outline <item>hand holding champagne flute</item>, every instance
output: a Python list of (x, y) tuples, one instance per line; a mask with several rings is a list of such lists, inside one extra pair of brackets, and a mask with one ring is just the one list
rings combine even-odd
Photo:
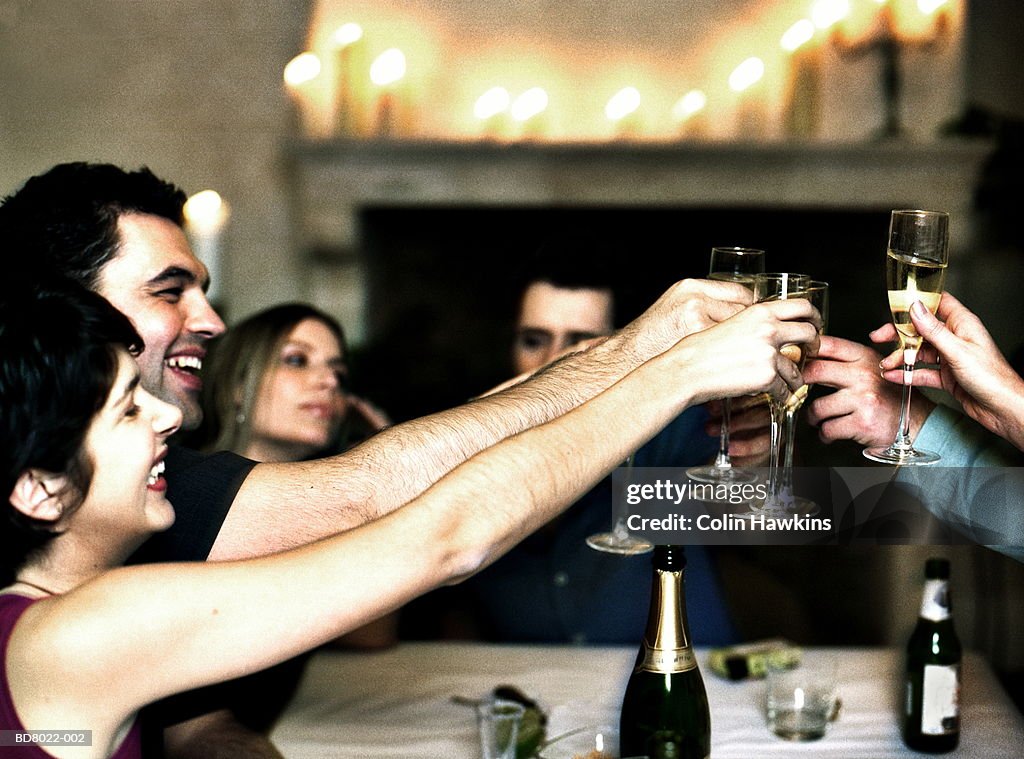
[(913, 448), (910, 438), (910, 399), (914, 366), (922, 340), (910, 318), (909, 310), (915, 301), (921, 301), (933, 314), (938, 306), (943, 287), (948, 257), (948, 213), (914, 210), (894, 210), (891, 217), (886, 265), (886, 277), (889, 302), (894, 324), (899, 334), (904, 356), (902, 397), (898, 428), (893, 442), (888, 448), (871, 448), (864, 450), (864, 456), (874, 461), (899, 465), (933, 464), (941, 458), (938, 454)]
[[(739, 247), (713, 247), (711, 254), (708, 279), (738, 283), (753, 291), (754, 276), (765, 271), (765, 254), (763, 250)], [(722, 402), (722, 419), (718, 452), (714, 464), (689, 469), (686, 474), (693, 480), (715, 484), (745, 483), (752, 482), (757, 478), (754, 474), (733, 467), (729, 454), (729, 434), (731, 407), (730, 399), (726, 398)]]

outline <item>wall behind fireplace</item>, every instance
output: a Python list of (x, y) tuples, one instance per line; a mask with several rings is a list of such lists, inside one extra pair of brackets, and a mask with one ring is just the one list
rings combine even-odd
[[(287, 61), (304, 47), (317, 2), (309, 0), (0, 0), (0, 195), (12, 192), (32, 174), (63, 160), (108, 160), (130, 166), (147, 164), (192, 192), (210, 187), (223, 193), (234, 209), (226, 235), (224, 279), (229, 319), (235, 319), (282, 299), (309, 297), (316, 285), (309, 273), (315, 270), (292, 234), (288, 177), (282, 169), (281, 146), (292, 127), (280, 73)], [(660, 50), (668, 50), (682, 36), (716, 22), (728, 25), (761, 2), (685, 3), (686, 14), (668, 0), (614, 5), (584, 1), (501, 3), (436, 0), (419, 6), (477, 34), (517, 17), (536, 25), (553, 19), (548, 36), (592, 33), (603, 41), (621, 26), (629, 39), (658, 40)], [(967, 4), (966, 52), (962, 87), (954, 84), (949, 103), (975, 102), (994, 111), (1024, 117), (1022, 5), (1015, 0), (970, 0)], [(507, 36), (514, 41), (521, 32), (508, 23)]]

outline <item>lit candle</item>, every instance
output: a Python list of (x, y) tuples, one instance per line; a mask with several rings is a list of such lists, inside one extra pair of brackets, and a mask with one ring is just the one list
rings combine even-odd
[(783, 131), (787, 136), (797, 138), (811, 138), (819, 133), (821, 107), (820, 103), (821, 73), (820, 47), (811, 43), (815, 35), (815, 25), (810, 19), (802, 19), (789, 28), (780, 40), (781, 47), (790, 53), (783, 109)]
[(533, 137), (538, 136), (542, 133), (541, 117), (550, 102), (547, 93), (542, 87), (533, 87), (520, 94), (512, 103), (510, 107), (510, 113), (512, 117), (520, 126), (521, 135), (525, 137)]
[(613, 123), (616, 136), (621, 138), (635, 136), (638, 130), (637, 115), (641, 101), (641, 96), (637, 88), (630, 86), (620, 90), (611, 97), (605, 107), (605, 115)]
[(755, 86), (763, 77), (765, 69), (763, 61), (756, 57), (750, 57), (738, 65), (729, 76), (729, 88), (740, 95), (737, 110), (737, 133), (740, 137), (758, 139), (766, 135), (766, 120), (763, 103), (755, 90)]
[(332, 41), (337, 50), (336, 60), (337, 64), (335, 98), (335, 131), (340, 136), (361, 136), (363, 129), (359, 94), (355, 89), (355, 73), (361, 61), (363, 30), (359, 24), (351, 22), (339, 27), (332, 36)]
[(918, 0), (918, 10), (926, 17), (935, 16), (933, 23), (934, 37), (936, 40), (940, 40), (948, 34), (951, 22), (950, 17), (950, 9), (948, 6), (948, 0)]
[(688, 138), (701, 138), (707, 135), (707, 126), (704, 112), (707, 102), (707, 97), (703, 91), (695, 89), (689, 91), (674, 104), (672, 114), (678, 126), (679, 132)]
[(496, 86), (489, 89), (478, 98), (474, 107), (474, 115), (480, 121), (483, 134), (492, 137), (504, 137), (507, 133), (507, 119), (511, 98), (506, 88)]
[[(849, 16), (850, 12), (850, 5), (849, 0), (817, 0), (813, 4), (810, 12), (812, 21), (817, 28), (823, 30), (828, 29)], [(883, 4), (888, 0), (880, 0), (879, 4)]]
[(396, 92), (397, 86), (406, 74), (406, 60), (404, 54), (396, 47), (387, 50), (375, 59), (370, 68), (370, 79), (380, 90), (377, 103), (377, 135), (384, 138), (396, 136), (403, 131), (403, 119), (400, 110), (403, 104), (399, 102)]
[(197, 257), (206, 267), (210, 278), (210, 284), (207, 295), (211, 303), (217, 304), (221, 290), (221, 269), (222, 233), (230, 215), (229, 206), (215, 190), (203, 190), (189, 197), (184, 206), (185, 230)]
[(295, 115), (296, 127), (301, 133), (307, 136), (313, 136), (318, 132), (317, 125), (317, 110), (308, 90), (311, 84), (320, 75), (321, 67), (320, 59), (314, 54), (310, 52), (305, 52), (292, 59), (285, 67), (283, 74), (284, 83), (293, 103), (293, 111)]

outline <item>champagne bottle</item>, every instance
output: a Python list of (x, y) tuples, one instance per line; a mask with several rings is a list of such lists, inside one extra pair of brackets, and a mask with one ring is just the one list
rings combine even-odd
[(959, 708), (961, 645), (953, 626), (949, 596), (950, 565), (947, 559), (933, 558), (927, 560), (925, 571), (926, 579), (920, 615), (907, 646), (903, 740), (910, 749), (930, 753), (943, 753), (953, 750), (958, 744), (960, 731)]
[(685, 605), (684, 578), (685, 556), (682, 548), (677, 546), (656, 546), (653, 557), (653, 581), (649, 617), (635, 666), (626, 688), (620, 718), (620, 757), (646, 756), (652, 759), (705, 759), (710, 756), (711, 733), (709, 708), (705, 688), (690, 641)]

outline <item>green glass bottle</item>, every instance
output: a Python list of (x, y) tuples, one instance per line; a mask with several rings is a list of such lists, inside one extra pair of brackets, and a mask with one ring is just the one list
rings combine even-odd
[(684, 581), (685, 555), (680, 546), (656, 546), (653, 558), (653, 580), (649, 618), (635, 666), (626, 688), (620, 718), (620, 755), (624, 757), (645, 756), (655, 759), (706, 759), (710, 756), (711, 734), (710, 715), (705, 688), (690, 641), (685, 602)]
[(958, 744), (960, 732), (959, 699), (962, 649), (953, 625), (949, 592), (950, 565), (947, 559), (932, 558), (927, 560), (925, 571), (926, 579), (920, 615), (907, 647), (903, 738), (906, 745), (913, 750), (931, 753), (943, 753), (954, 750)]

